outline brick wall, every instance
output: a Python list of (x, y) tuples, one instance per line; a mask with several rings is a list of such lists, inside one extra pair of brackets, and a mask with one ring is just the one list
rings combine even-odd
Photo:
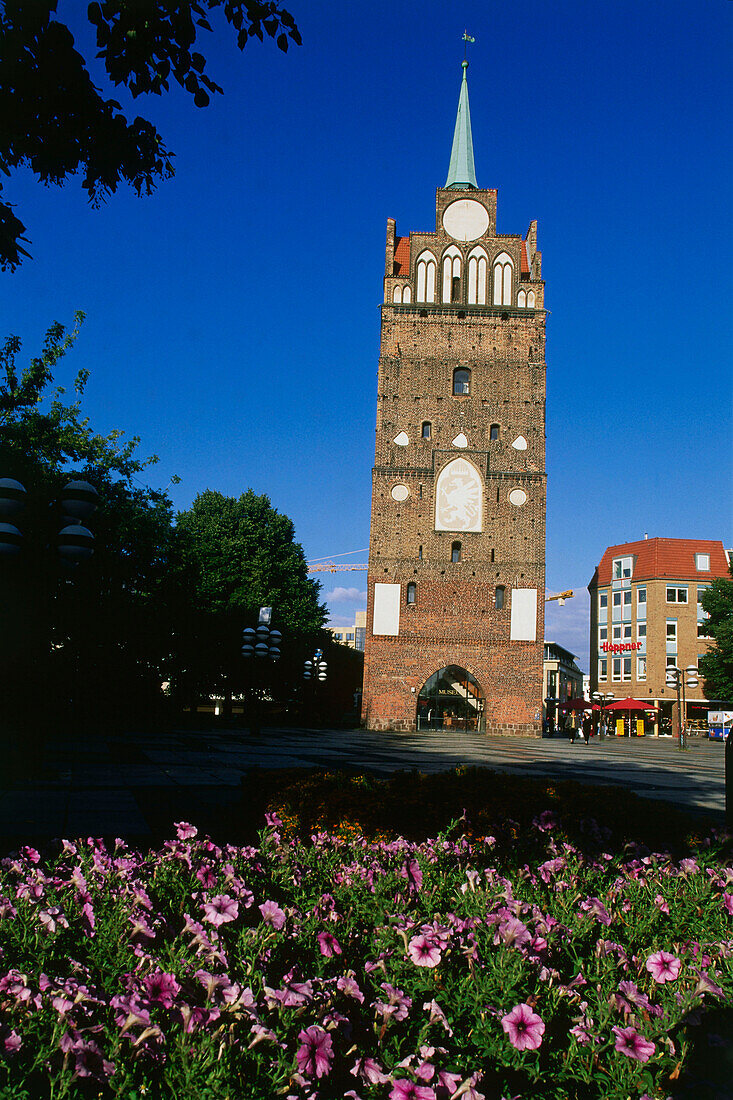
[[(370, 728), (414, 729), (417, 695), (430, 674), (451, 663), (466, 669), (477, 678), (485, 700), (485, 729), (490, 732), (537, 734), (540, 728), (544, 613), (545, 483), (545, 318), (534, 222), (527, 237), (533, 275), (520, 282), (522, 238), (496, 234), (496, 191), (437, 191), (437, 232), (410, 234), (410, 275), (392, 276), (395, 225), (388, 223), (379, 371), (370, 547), (363, 720)], [(465, 258), (476, 242), (462, 246), (441, 230), (444, 206), (462, 196), (483, 202), (489, 212), (489, 227), (481, 242), (490, 258), (505, 250), (514, 260), (513, 303), (520, 288), (535, 290), (538, 309), (467, 305)], [(482, 482), (482, 532), (435, 530), (435, 484), (447, 462), (462, 456), (479, 471)], [(378, 582), (401, 584), (400, 631), (396, 637), (372, 634), (374, 586)], [(537, 641), (510, 641), (511, 593), (515, 587), (538, 589)], [(441, 250), (455, 244), (464, 255), (459, 299), (451, 304), (440, 304)], [(439, 262), (435, 304), (416, 303), (415, 261), (425, 246), (431, 247)], [(453, 395), (453, 370), (466, 367), (470, 372), (470, 395)], [(392, 286), (410, 284), (413, 301), (408, 305), (392, 305)], [(519, 508), (508, 501), (512, 489), (523, 489), (527, 502)], [(494, 608), (495, 586), (506, 587), (504, 609)], [(409, 491), (406, 500), (394, 501), (391, 490), (399, 484)], [(461, 542), (461, 561), (451, 562), (451, 545)], [(416, 584), (414, 605), (407, 605), (407, 584)], [(523, 451), (511, 446), (520, 435), (528, 443)], [(409, 437), (406, 447), (393, 442), (402, 431)], [(467, 437), (465, 449), (452, 444), (459, 435)], [(422, 438), (422, 424), (430, 423), (430, 439)], [(492, 425), (498, 426), (498, 440), (490, 440)]]

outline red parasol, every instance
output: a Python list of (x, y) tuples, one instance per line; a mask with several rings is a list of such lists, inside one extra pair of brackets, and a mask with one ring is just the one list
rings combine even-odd
[(589, 701), (581, 697), (568, 699), (560, 705), (560, 709), (579, 711), (592, 708), (593, 704)]
[(657, 708), (652, 704), (629, 697), (627, 698), (615, 701), (607, 705), (604, 709), (609, 710), (637, 711), (646, 710), (656, 710)]

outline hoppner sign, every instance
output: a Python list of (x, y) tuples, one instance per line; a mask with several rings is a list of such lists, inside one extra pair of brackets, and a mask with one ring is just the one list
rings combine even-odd
[(642, 642), (609, 643), (605, 642), (601, 646), (602, 652), (607, 653), (618, 654), (626, 652), (633, 652), (642, 648)]

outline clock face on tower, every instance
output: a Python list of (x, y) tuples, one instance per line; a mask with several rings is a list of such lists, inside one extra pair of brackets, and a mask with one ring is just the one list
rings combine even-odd
[(489, 216), (486, 208), (476, 201), (471, 199), (461, 199), (450, 204), (443, 213), (443, 226), (445, 230), (453, 239), (463, 242), (469, 242), (477, 239), (485, 233), (489, 225)]

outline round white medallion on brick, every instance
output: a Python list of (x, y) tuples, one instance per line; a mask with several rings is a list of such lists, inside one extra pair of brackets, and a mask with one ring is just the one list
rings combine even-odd
[(396, 501), (399, 502), (406, 500), (409, 495), (409, 490), (407, 486), (403, 484), (397, 484), (392, 488), (391, 493), (392, 498)]
[(471, 199), (461, 199), (450, 204), (443, 213), (443, 226), (445, 230), (453, 239), (464, 242), (476, 240), (485, 233), (489, 225), (489, 216), (486, 208), (476, 201)]
[(461, 448), (465, 448), (469, 445), (466, 437), (462, 432), (458, 436), (453, 439), (452, 444), (454, 447)]
[(395, 437), (393, 442), (397, 445), (402, 446), (407, 446), (409, 443), (409, 437), (403, 430)]
[(515, 506), (520, 507), (526, 503), (527, 497), (526, 493), (522, 489), (516, 488), (510, 491), (508, 499)]
[(519, 450), (526, 450), (528, 445), (526, 439), (521, 435), (516, 438), (512, 444), (512, 448)]

